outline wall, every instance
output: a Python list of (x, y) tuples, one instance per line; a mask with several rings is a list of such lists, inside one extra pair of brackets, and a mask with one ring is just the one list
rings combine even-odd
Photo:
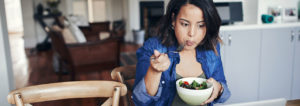
[(14, 86), (14, 82), (12, 68), (10, 52), (9, 45), (8, 35), (5, 15), (4, 0), (0, 0), (0, 86), (0, 106), (13, 106), (8, 103), (6, 98), (8, 93), (15, 88)]
[(111, 9), (111, 12), (109, 12), (111, 15), (111, 19), (114, 20), (120, 20), (124, 18), (124, 15), (123, 11), (124, 5), (123, 7), (124, 0), (110, 0), (111, 2), (111, 7), (108, 9)]
[[(91, 8), (92, 12), (93, 21), (91, 22), (97, 22), (106, 21), (108, 20), (107, 15), (107, 8), (108, 10), (107, 6), (107, 2), (104, 0), (92, 0), (92, 2), (90, 2), (92, 6), (89, 5), (88, 7)], [(90, 15), (89, 17), (91, 17)]]
[(128, 7), (128, 8), (125, 7), (124, 9), (126, 9), (129, 11), (128, 16), (124, 15), (126, 20), (127, 19), (128, 19), (127, 23), (129, 24), (126, 25), (127, 29), (126, 32), (125, 41), (132, 42), (133, 42), (133, 35), (132, 30), (140, 30), (140, 14), (139, 7), (140, 9), (139, 5), (140, 1), (163, 1), (167, 2), (170, 0), (126, 0), (128, 4), (127, 3)]
[(22, 16), (23, 20), (24, 36), (25, 44), (25, 48), (27, 48), (34, 47), (37, 42), (37, 36), (35, 31), (36, 25), (35, 27), (35, 22), (33, 18), (34, 11), (33, 10), (34, 4), (33, 6), (33, 1), (31, 0), (21, 0), (21, 4), (23, 17)]
[(297, 4), (299, 0), (214, 0), (214, 2), (227, 2), (242, 1), (243, 3), (243, 8), (244, 20), (243, 24), (262, 24), (261, 19), (261, 15), (263, 14), (267, 14), (268, 8), (270, 6), (280, 6), (284, 8), (285, 7), (297, 7)]
[[(46, 35), (46, 34), (37, 22), (33, 19), (33, 14), (34, 16), (36, 6), (40, 3), (42, 3), (45, 9), (46, 5), (47, 4), (43, 1), (45, 0), (20, 0), (21, 2), (22, 12), (23, 18), (22, 16), (23, 21), (24, 35), (25, 44), (25, 48), (31, 48), (35, 47), (37, 43), (41, 42), (45, 39)], [(67, 5), (67, 1), (70, 2), (70, 0), (61, 0), (61, 2), (59, 6), (59, 10), (61, 10), (63, 14), (69, 14), (70, 7), (66, 6)], [(49, 23), (53, 21), (51, 20), (44, 20)]]
[(258, 18), (257, 19), (258, 9), (258, 1), (256, 0), (244, 0), (243, 3), (243, 15), (244, 13), (243, 21), (244, 19), (243, 23), (246, 24), (257, 24)]
[(133, 40), (133, 35), (132, 30), (139, 30), (140, 28), (140, 21), (139, 17), (140, 13), (139, 8), (139, 0), (130, 0), (128, 1), (129, 3), (129, 7), (128, 5), (129, 9), (128, 7), (129, 12), (128, 16), (129, 19), (127, 23), (129, 24), (126, 33), (127, 31), (126, 35), (125, 40), (126, 41), (132, 42)]
[[(46, 34), (40, 26), (33, 18), (34, 12), (34, 8), (40, 3), (42, 3), (44, 7), (46, 7), (46, 3), (42, 0), (21, 0), (22, 11), (23, 17), (24, 28), (24, 32), (25, 48), (31, 48), (35, 47), (37, 43), (41, 42), (45, 39), (46, 35)], [(107, 3), (105, 5), (106, 7), (106, 16), (104, 20), (107, 21), (111, 21), (123, 19), (126, 18), (123, 16), (125, 16), (124, 12), (129, 10), (127, 10), (123, 9), (125, 0), (103, 0)], [(69, 15), (74, 13), (73, 8), (73, 3), (71, 2), (81, 2), (86, 3), (80, 6), (87, 6), (87, 0), (73, 0), (75, 1), (69, 0), (61, 0), (61, 2), (59, 5), (59, 10), (65, 15)], [(88, 16), (87, 7), (80, 7), (85, 11), (81, 11), (81, 13), (86, 15), (87, 16)], [(54, 20), (49, 19), (44, 20), (49, 24)], [(75, 9), (79, 7), (74, 7)], [(85, 18), (88, 19), (88, 17)]]
[[(258, 0), (258, 10), (257, 23), (260, 24), (262, 23), (260, 17), (261, 19), (261, 15), (264, 14), (266, 14), (267, 13), (269, 5), (270, 6), (281, 6), (282, 8), (289, 7), (298, 7), (297, 2), (298, 4), (298, 0)], [(298, 8), (295, 9), (298, 10)]]

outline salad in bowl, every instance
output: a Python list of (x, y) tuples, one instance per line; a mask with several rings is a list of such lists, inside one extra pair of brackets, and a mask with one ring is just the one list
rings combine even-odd
[(180, 98), (186, 103), (190, 105), (199, 105), (208, 99), (212, 93), (213, 89), (213, 87), (211, 83), (206, 82), (206, 79), (194, 77), (188, 77), (186, 78), (182, 78), (177, 80), (176, 82), (176, 86), (177, 92)]

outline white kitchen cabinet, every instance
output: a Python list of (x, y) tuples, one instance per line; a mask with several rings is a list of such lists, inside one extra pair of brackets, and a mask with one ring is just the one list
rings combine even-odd
[(261, 56), (261, 60), (259, 80), (260, 80), (259, 85), (259, 100), (271, 99), (278, 98), (283, 98), (290, 99), (291, 95), (293, 62), (294, 46), (292, 34), (293, 28), (285, 27), (287, 28), (278, 28), (266, 29), (262, 29), (262, 35)]
[(232, 94), (228, 101), (224, 104), (240, 103), (243, 102), (247, 102), (279, 98), (284, 98), (288, 100), (295, 99), (300, 99), (300, 29), (299, 25), (291, 26), (287, 26), (275, 27), (270, 26), (268, 27), (262, 27), (255, 28), (251, 26), (237, 29), (228, 27), (227, 28), (221, 27), (220, 36), (224, 43), (221, 47), (221, 53), (224, 70), (228, 85), (230, 90)]
[(220, 34), (219, 35), (221, 39), (223, 42), (223, 44), (220, 44), (220, 53), (223, 66), (223, 69), (225, 69), (225, 64), (224, 66), (225, 62), (225, 43), (224, 43), (226, 39), (225, 40), (226, 37), (224, 36), (226, 36), (224, 31), (220, 31)]
[(226, 76), (227, 83), (232, 94), (228, 101), (225, 104), (243, 102), (254, 101), (258, 100), (259, 68), (260, 53), (261, 37), (260, 35), (261, 33), (259, 29), (251, 29), (249, 30), (239, 30), (225, 31), (221, 31), (220, 35), (223, 40), (224, 44), (221, 49), (221, 53), (223, 56), (224, 61), (223, 59), (224, 72)]
[(295, 34), (294, 39), (295, 45), (294, 52), (295, 50), (294, 54), (294, 58), (292, 59), (294, 59), (293, 70), (293, 79), (292, 83), (293, 81), (292, 90), (292, 99), (300, 99), (300, 28), (295, 28), (294, 31)]

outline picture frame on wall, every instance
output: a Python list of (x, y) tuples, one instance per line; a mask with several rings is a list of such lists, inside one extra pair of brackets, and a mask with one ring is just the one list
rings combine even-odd
[(273, 7), (269, 7), (268, 10), (268, 14), (273, 16), (274, 18), (274, 23), (281, 23), (282, 21), (282, 7), (280, 6), (271, 6)]
[(285, 9), (284, 7), (282, 20), (285, 22), (294, 22), (298, 21), (298, 13), (296, 8), (292, 7), (286, 7)]

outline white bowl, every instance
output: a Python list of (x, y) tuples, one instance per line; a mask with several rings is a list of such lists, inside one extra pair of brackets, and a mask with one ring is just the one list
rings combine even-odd
[(197, 82), (201, 84), (204, 81), (206, 81), (206, 79), (194, 77), (188, 77), (186, 78), (182, 78), (177, 80), (176, 82), (176, 86), (177, 92), (180, 98), (186, 103), (190, 105), (199, 105), (203, 102), (207, 100), (210, 96), (212, 92), (213, 88), (212, 84), (211, 83), (207, 83), (207, 87), (208, 87), (207, 89), (197, 90), (190, 89), (184, 88), (179, 86), (179, 81), (186, 81), (190, 84), (195, 80)]

